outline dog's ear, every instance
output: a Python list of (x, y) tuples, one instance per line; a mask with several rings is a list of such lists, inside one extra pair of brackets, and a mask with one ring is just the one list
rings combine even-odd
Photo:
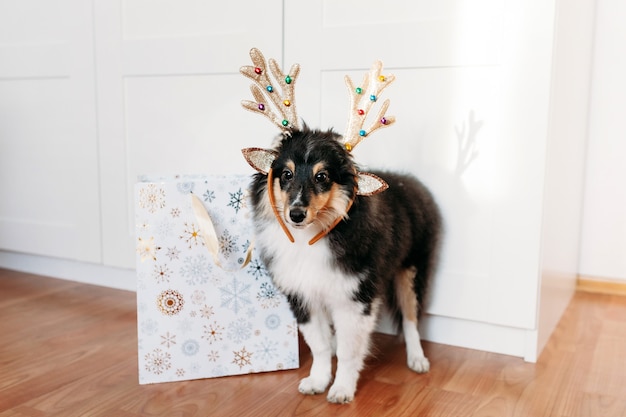
[(379, 193), (384, 191), (389, 188), (388, 184), (381, 178), (371, 173), (359, 172), (357, 181), (358, 187), (357, 194), (364, 196), (371, 196)]
[(246, 148), (242, 150), (243, 155), (246, 160), (254, 169), (263, 174), (267, 175), (270, 169), (273, 162), (277, 156), (277, 152), (271, 150), (259, 148)]

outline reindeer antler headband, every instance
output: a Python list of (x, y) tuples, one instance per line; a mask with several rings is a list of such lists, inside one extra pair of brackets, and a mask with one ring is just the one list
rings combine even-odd
[[(273, 59), (269, 59), (269, 68), (275, 80), (273, 83), (267, 70), (268, 66), (264, 57), (258, 49), (254, 48), (250, 52), (253, 66), (241, 66), (240, 73), (254, 81), (250, 88), (255, 101), (243, 100), (241, 105), (250, 111), (264, 115), (281, 130), (287, 132), (299, 129), (299, 122), (296, 111), (294, 91), (296, 80), (301, 67), (295, 63), (288, 73), (284, 74)], [(395, 117), (385, 115), (389, 105), (388, 99), (382, 103), (376, 119), (364, 130), (367, 117), (374, 104), (378, 101), (383, 90), (395, 80), (395, 76), (382, 74), (382, 63), (378, 60), (365, 76), (361, 85), (355, 87), (349, 76), (345, 75), (345, 82), (350, 94), (351, 109), (346, 132), (342, 138), (343, 144), (348, 152), (352, 151), (363, 139), (378, 129), (389, 126), (395, 122)], [(275, 151), (259, 148), (248, 148), (241, 150), (250, 165), (259, 172), (268, 176), (268, 192), (271, 206), (278, 221), (290, 240), (295, 241), (278, 212), (274, 201), (272, 164), (277, 155)], [(371, 173), (359, 172), (357, 176), (357, 195), (370, 196), (386, 190), (388, 186), (384, 180)], [(343, 219), (338, 217), (329, 229), (321, 232), (308, 243), (312, 244), (323, 237)], [(346, 210), (346, 214), (352, 204), (351, 200)]]

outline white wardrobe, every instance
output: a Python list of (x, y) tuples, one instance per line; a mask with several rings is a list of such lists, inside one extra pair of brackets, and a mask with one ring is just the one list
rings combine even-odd
[(348, 73), (358, 81), (376, 58), (398, 79), (385, 92), (398, 123), (373, 135), (355, 150), (355, 159), (367, 168), (379, 167), (415, 173), (431, 188), (445, 213), (446, 237), (442, 260), (422, 328), (424, 338), (432, 341), (536, 359), (572, 295), (577, 274), (594, 9), (594, 0), (466, 0), (418, 1), (326, 0), (295, 1), (103, 0), (25, 0), (0, 4), (0, 267), (46, 270), (50, 276), (71, 277), (78, 271), (117, 275), (115, 285), (132, 289), (135, 253), (132, 187), (138, 174), (211, 173), (245, 173), (250, 171), (238, 149), (251, 146), (268, 146), (276, 132), (269, 122), (242, 109), (239, 102), (249, 97), (248, 82), (237, 70), (249, 61), (248, 50), (255, 46), (287, 67), (298, 61), (302, 67), (297, 89), (298, 113), (310, 126), (344, 131), (349, 101), (342, 78)]

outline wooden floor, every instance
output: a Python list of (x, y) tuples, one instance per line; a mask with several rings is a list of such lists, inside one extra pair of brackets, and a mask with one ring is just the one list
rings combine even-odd
[(323, 396), (303, 396), (297, 392), (297, 383), (308, 371), (310, 359), (307, 349), (301, 345), (301, 366), (298, 370), (234, 377), (140, 386), (137, 377), (135, 293), (126, 292), (8, 271), (0, 269), (0, 416), (124, 417), (137, 416), (335, 416), (525, 416), (626, 416), (626, 297), (577, 293), (537, 364), (528, 364), (517, 358), (425, 342), (425, 351), (431, 362), (431, 371), (424, 375), (415, 374), (404, 366), (404, 347), (396, 339), (388, 336), (376, 337), (377, 358), (369, 361), (360, 381), (355, 401), (348, 405), (329, 405)]

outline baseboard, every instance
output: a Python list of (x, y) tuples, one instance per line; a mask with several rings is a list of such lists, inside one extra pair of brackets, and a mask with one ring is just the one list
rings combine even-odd
[(42, 256), (3, 251), (0, 250), (0, 268), (8, 269), (55, 278), (108, 287), (132, 291), (136, 291), (136, 275), (135, 270), (112, 267), (99, 264)]
[(626, 280), (619, 280), (595, 277), (587, 276), (579, 276), (577, 282), (577, 290), (585, 292), (626, 296)]

